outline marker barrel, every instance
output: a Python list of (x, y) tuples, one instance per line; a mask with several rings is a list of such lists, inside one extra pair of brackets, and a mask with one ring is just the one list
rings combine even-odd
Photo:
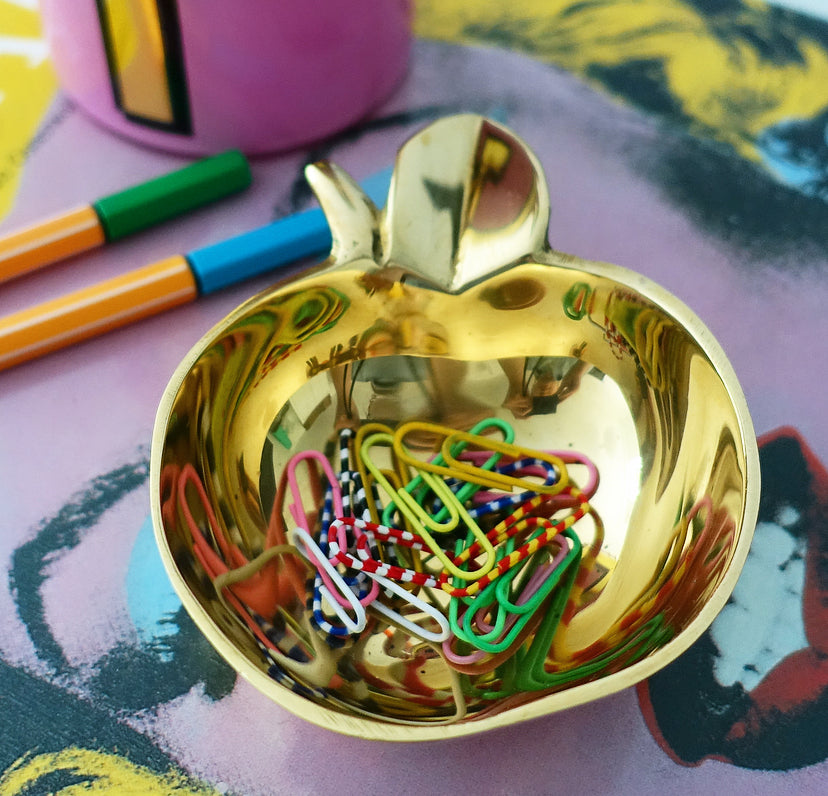
[(250, 167), (245, 157), (235, 149), (194, 162), (180, 169), (99, 199), (91, 204), (32, 225), (0, 238), (0, 283), (144, 230), (246, 189), (251, 183)]
[(85, 205), (29, 226), (0, 239), (0, 283), (4, 282), (75, 255), (102, 246), (105, 242), (105, 235), (97, 214), (91, 206)]
[(0, 319), (0, 371), (10, 367), (193, 300), (198, 296), (196, 284), (185, 257), (175, 256), (156, 263)]

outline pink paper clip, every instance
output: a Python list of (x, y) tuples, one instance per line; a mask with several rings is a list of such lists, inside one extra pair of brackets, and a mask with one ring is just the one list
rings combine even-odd
[(309, 534), (313, 534), (317, 523), (309, 517), (303, 502), (302, 492), (298, 482), (296, 471), (299, 464), (304, 461), (308, 461), (308, 472), (310, 477), (311, 495), (317, 511), (323, 502), (325, 489), (321, 483), (321, 479), (318, 469), (314, 471), (311, 462), (315, 463), (322, 470), (332, 494), (334, 514), (337, 518), (343, 515), (343, 508), (342, 495), (337, 476), (328, 460), (321, 452), (314, 450), (305, 450), (297, 453), (289, 460), (286, 466), (288, 485), (293, 502), (288, 505), (288, 509), (295, 522)]

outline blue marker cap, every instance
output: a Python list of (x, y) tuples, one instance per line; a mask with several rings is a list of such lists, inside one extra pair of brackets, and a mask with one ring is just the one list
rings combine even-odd
[[(195, 277), (200, 295), (208, 294), (299, 260), (329, 252), (332, 245), (332, 237), (326, 217), (320, 208), (313, 208), (273, 222), (265, 226), (210, 246), (192, 251), (186, 256)], [(392, 172), (390, 168), (369, 177), (360, 184), (367, 196), (378, 206), (383, 206), (386, 202)]]

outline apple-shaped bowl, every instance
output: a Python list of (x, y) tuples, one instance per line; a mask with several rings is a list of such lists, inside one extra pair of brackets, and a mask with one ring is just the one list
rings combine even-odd
[(672, 294), (635, 272), (557, 252), (548, 245), (549, 196), (538, 160), (512, 131), (480, 116), (460, 115), (441, 119), (413, 137), (398, 153), (387, 203), (381, 210), (334, 164), (310, 166), (307, 176), (330, 223), (334, 244), (328, 261), (245, 302), (204, 336), (175, 370), (158, 410), (151, 455), (151, 511), (162, 559), (184, 606), (219, 654), (259, 690), (293, 713), (335, 731), (371, 739), (410, 741), (466, 735), (552, 713), (629, 687), (671, 662), (702, 634), (728, 599), (748, 552), (759, 504), (758, 450), (747, 407), (731, 365), (705, 325)]

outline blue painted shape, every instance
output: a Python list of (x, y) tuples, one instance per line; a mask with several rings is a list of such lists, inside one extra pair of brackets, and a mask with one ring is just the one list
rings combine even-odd
[(148, 516), (143, 523), (135, 541), (129, 563), (126, 581), (126, 590), (129, 613), (138, 635), (142, 648), (156, 652), (163, 662), (172, 660), (172, 651), (166, 640), (179, 632), (176, 616), (182, 608), (182, 603), (174, 590), (165, 570), (155, 539), (151, 518)]

